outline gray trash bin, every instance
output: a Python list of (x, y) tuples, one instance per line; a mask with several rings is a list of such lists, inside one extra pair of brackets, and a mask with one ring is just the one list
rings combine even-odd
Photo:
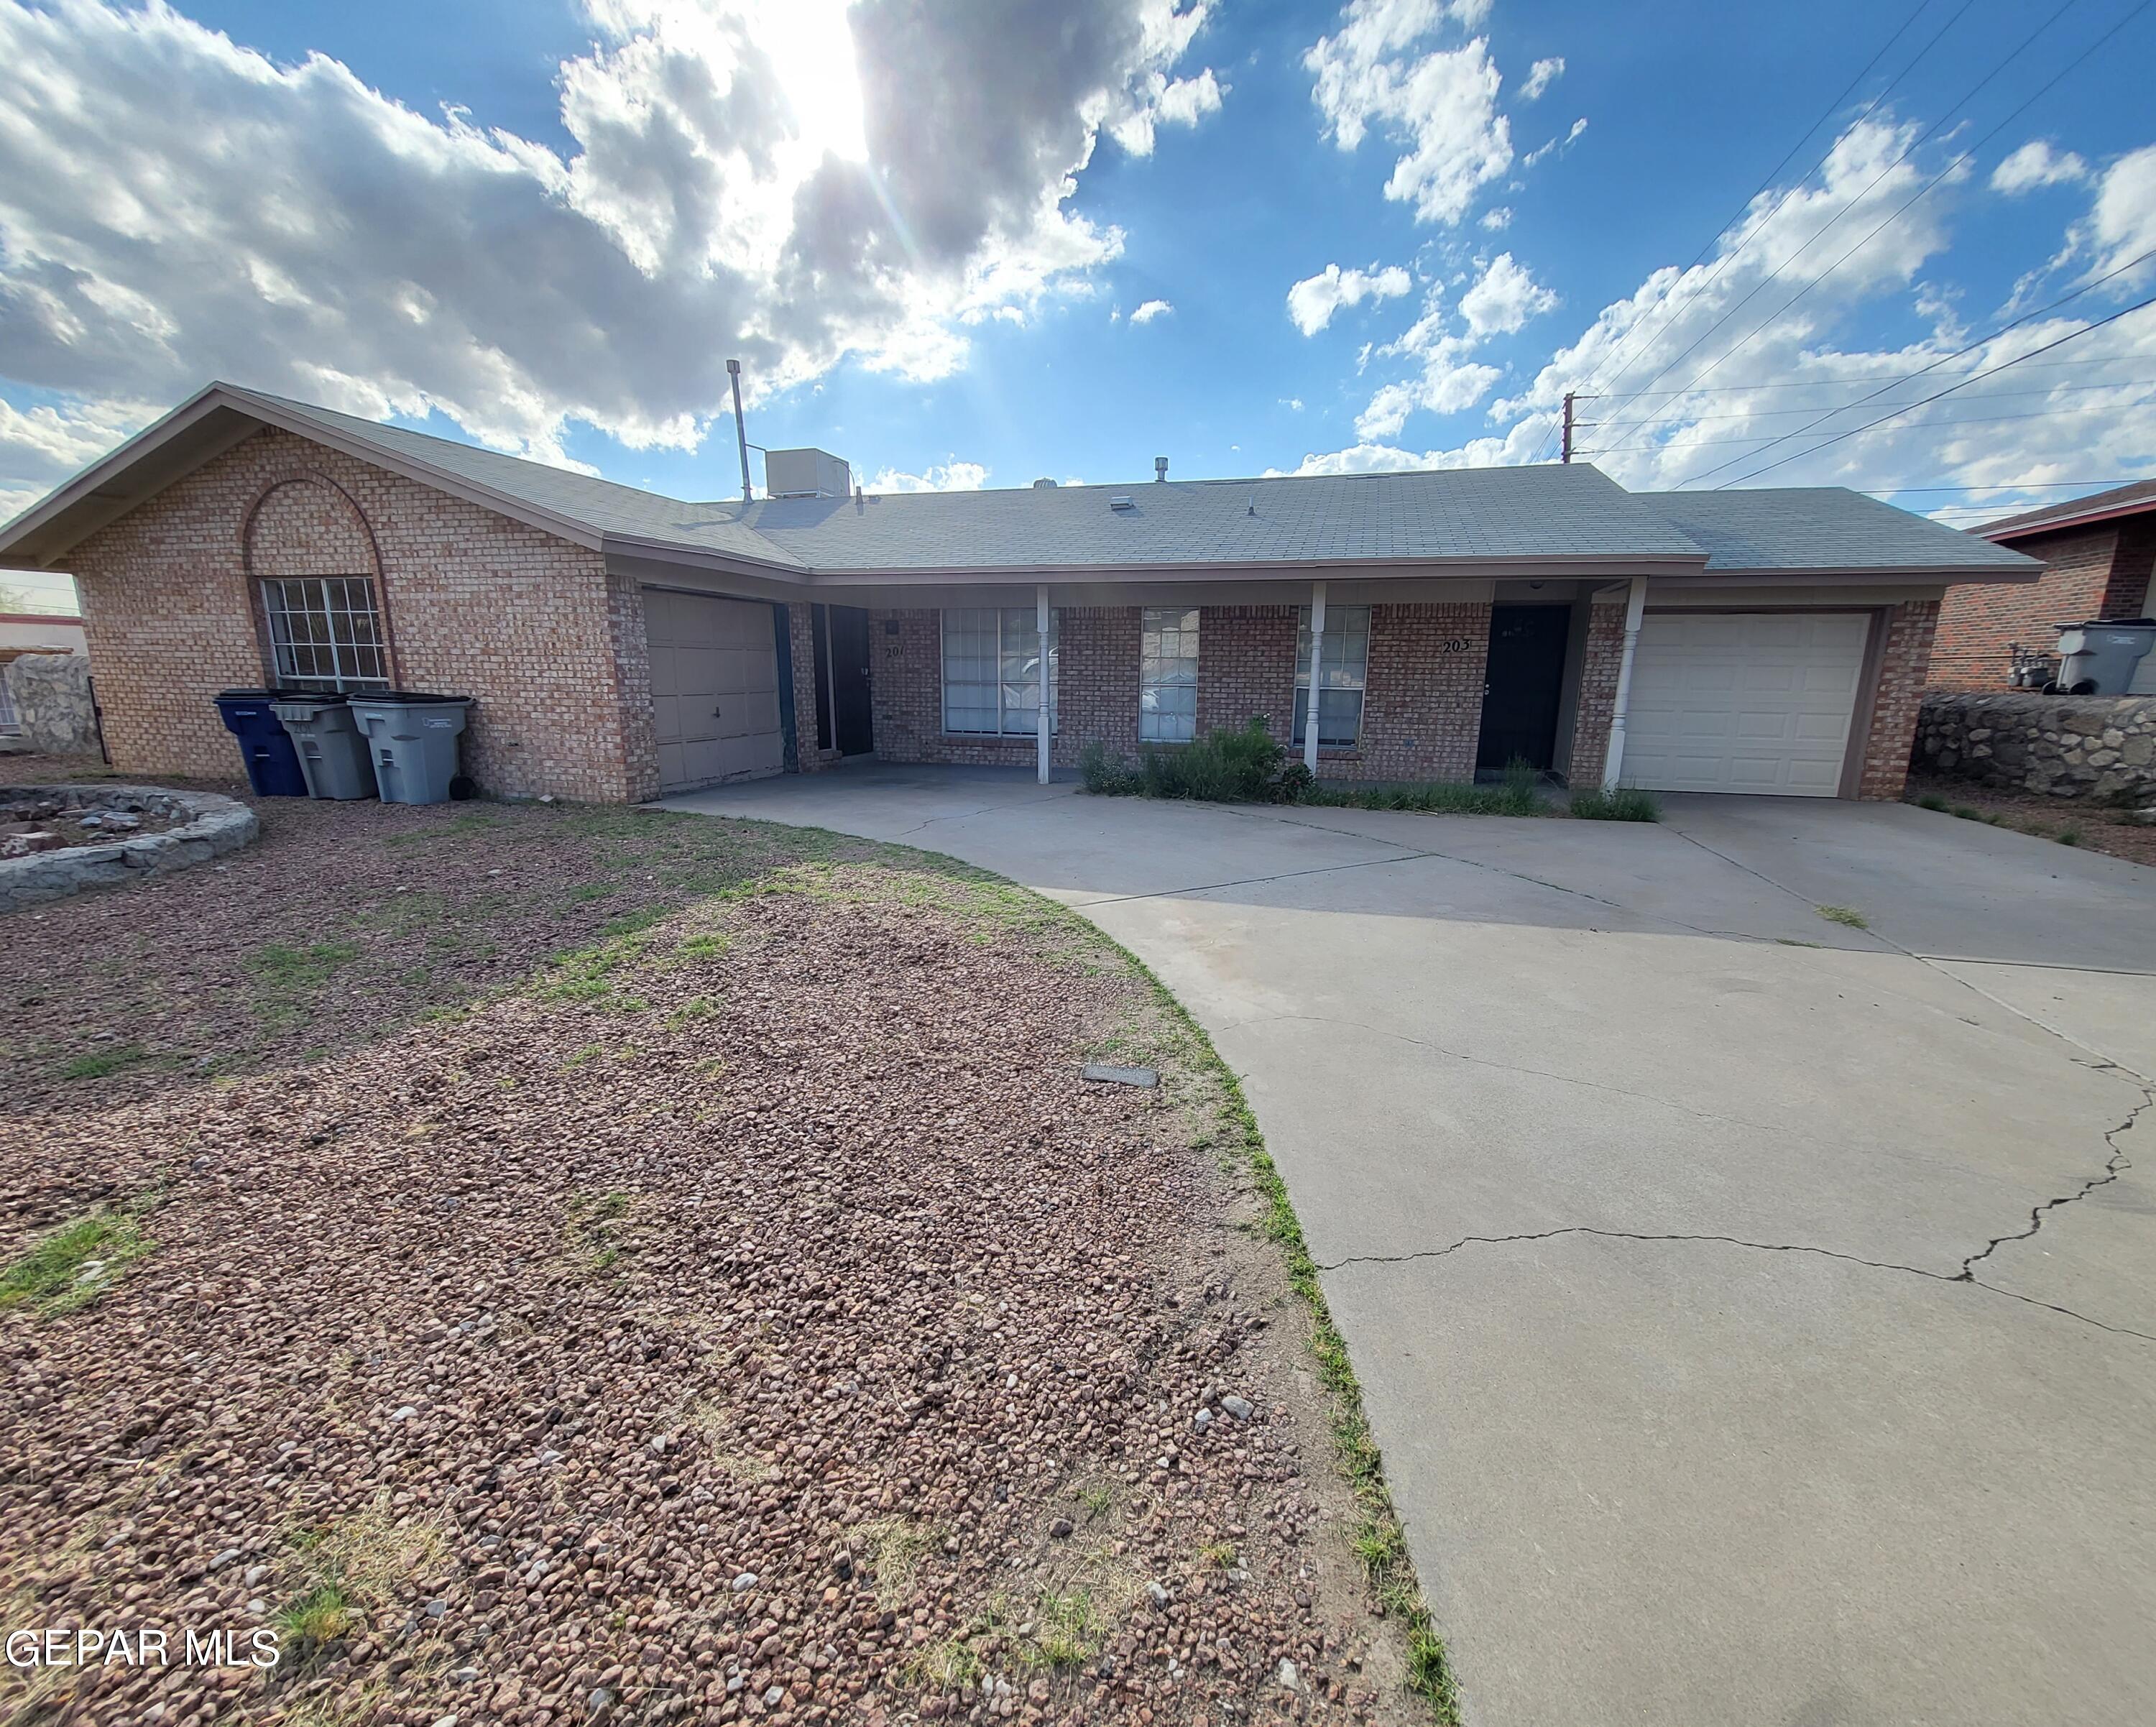
[(2138, 679), (2156, 638), (2156, 619), (2138, 619), (2110, 620), (2096, 619), (2058, 626), (2061, 665), (2055, 681), (2059, 689), (2066, 692), (2113, 696), (2143, 692)]
[(382, 800), (417, 804), (447, 802), (459, 771), (459, 739), (465, 729), (470, 698), (392, 691), (378, 696), (352, 696), (350, 710), (370, 749)]
[(310, 796), (320, 799), (344, 800), (376, 797), (376, 778), (367, 740), (359, 730), (345, 696), (283, 692), (272, 708), (292, 741)]

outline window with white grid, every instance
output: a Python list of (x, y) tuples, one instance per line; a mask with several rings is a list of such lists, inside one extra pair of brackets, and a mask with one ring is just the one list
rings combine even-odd
[[(1322, 747), (1353, 747), (1358, 740), (1363, 713), (1370, 626), (1370, 609), (1366, 606), (1327, 607), (1321, 655), (1317, 738)], [(1299, 748), (1303, 744), (1310, 691), (1311, 609), (1301, 609), (1296, 661), (1297, 676), (1293, 741)]]
[(1147, 609), (1143, 611), (1142, 631), (1140, 739), (1146, 741), (1171, 743), (1194, 740), (1200, 618), (1199, 609)]
[(371, 578), (334, 576), (264, 579), (261, 583), (275, 666), (275, 681), (279, 686), (343, 691), (388, 687), (388, 661)]
[[(1040, 645), (1034, 607), (951, 609), (942, 612), (943, 729), (949, 733), (1030, 737), (1037, 734), (1040, 689)], [(1057, 724), (1058, 632), (1055, 612), (1051, 609), (1047, 645), (1050, 728)]]

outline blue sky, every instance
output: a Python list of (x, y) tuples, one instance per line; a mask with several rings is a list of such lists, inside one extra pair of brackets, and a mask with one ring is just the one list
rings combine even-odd
[[(2156, 128), (2144, 96), (2156, 22), (2135, 0), (2075, 0), (2061, 13), (1999, 0), (1639, 8), (1478, 0), (1175, 5), (1166, 0), (903, 9), (891, 0), (410, 3), (333, 7), (192, 0), (172, 11), (0, 0), (0, 59), (19, 68), (0, 132), (0, 511), (21, 505), (213, 374), (699, 497), (735, 489), (723, 359), (747, 362), (755, 443), (824, 445), (883, 486), (1145, 479), (1159, 454), (1178, 478), (1546, 458), (1563, 389), (1599, 388), (1581, 445), (1629, 486), (1746, 483), (1849, 483), (1961, 522), (2156, 468), (2156, 310), (2090, 332), (1918, 414), (1830, 445), (1829, 435), (2059, 338), (2155, 290)], [(1372, 290), (1325, 305), (1330, 280)]]

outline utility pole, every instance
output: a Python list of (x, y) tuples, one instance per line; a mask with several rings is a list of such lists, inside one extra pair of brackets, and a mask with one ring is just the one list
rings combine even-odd
[(1563, 402), (1563, 427), (1560, 461), (1568, 465), (1572, 461), (1574, 437), (1574, 393), (1568, 391), (1564, 395)]
[[(726, 363), (730, 379), (737, 434), (742, 477), (742, 497), (745, 505), (753, 501), (745, 424), (742, 415), (740, 378), (741, 367), (738, 359), (729, 359)], [(1569, 412), (1569, 398), (1568, 398), (1568, 415)]]

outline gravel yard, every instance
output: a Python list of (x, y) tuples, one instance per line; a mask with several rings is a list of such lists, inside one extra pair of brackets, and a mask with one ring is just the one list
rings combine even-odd
[(2083, 799), (2064, 799), (2037, 794), (2001, 791), (1964, 780), (1912, 774), (1903, 799), (1971, 820), (1979, 820), (2145, 865), (2156, 865), (2156, 828), (2126, 822), (2122, 810)]
[[(172, 1663), (0, 1669), (0, 1719), (27, 1722), (383, 1724), (696, 1720), (1422, 1721), (1399, 1620), (1374, 1617), (1311, 1332), (1247, 1162), (1236, 1104), (1200, 1041), (1120, 954), (1059, 908), (945, 860), (813, 832), (641, 812), (466, 805), (420, 810), (267, 800), (258, 845), (180, 876), (12, 916), (0, 1228), (0, 1629), (165, 1630)], [(184, 1632), (277, 1632), (275, 1667), (182, 1665)], [(1084, 1081), (1087, 1058), (1158, 1065), (1158, 1092)]]

